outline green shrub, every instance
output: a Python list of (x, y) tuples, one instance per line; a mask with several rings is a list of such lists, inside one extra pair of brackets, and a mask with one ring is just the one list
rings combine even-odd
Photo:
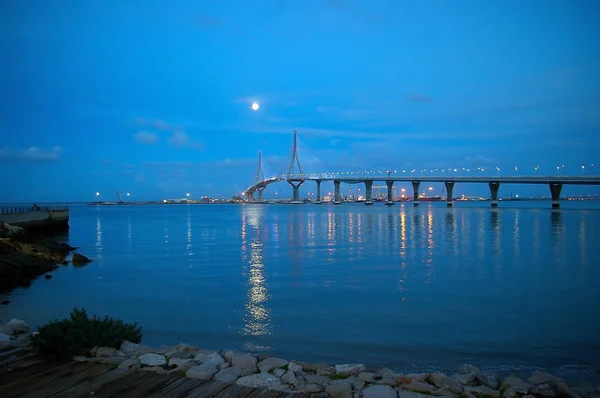
[(119, 348), (124, 339), (138, 344), (142, 338), (142, 329), (136, 322), (128, 324), (119, 319), (109, 317), (99, 318), (95, 315), (90, 319), (85, 310), (74, 307), (70, 315), (70, 319), (56, 320), (49, 322), (38, 329), (39, 334), (33, 336), (32, 343), (35, 349), (43, 353), (55, 356), (64, 359), (69, 359), (74, 355), (87, 355), (94, 346)]

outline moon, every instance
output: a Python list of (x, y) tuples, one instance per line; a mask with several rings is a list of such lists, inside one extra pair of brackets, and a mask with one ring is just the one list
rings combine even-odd
[(253, 104), (252, 102), (251, 108), (253, 111), (257, 111), (259, 109), (260, 105), (256, 102), (254, 102)]

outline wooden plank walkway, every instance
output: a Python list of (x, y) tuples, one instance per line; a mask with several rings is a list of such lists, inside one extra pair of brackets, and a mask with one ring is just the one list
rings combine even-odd
[(107, 365), (87, 362), (63, 362), (45, 358), (38, 354), (24, 348), (13, 348), (0, 351), (0, 398), (23, 397), (31, 398), (62, 397), (108, 397), (169, 398), (173, 397), (206, 398), (303, 398), (304, 394), (274, 391), (245, 387), (233, 384), (162, 375), (147, 371), (120, 369)]

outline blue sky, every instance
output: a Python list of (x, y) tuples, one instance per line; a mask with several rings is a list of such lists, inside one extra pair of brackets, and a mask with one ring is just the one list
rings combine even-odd
[[(461, 168), (499, 168), (507, 173), (532, 174), (537, 164), (542, 174), (556, 173), (556, 165), (566, 165), (561, 174), (591, 173), (594, 161), (600, 166), (600, 26), (597, 21), (600, 5), (597, 1), (508, 0), (504, 1), (293, 0), (227, 1), (23, 1), (0, 3), (0, 100), (0, 201), (35, 201), (94, 200), (95, 191), (112, 200), (114, 190), (130, 191), (135, 199), (212, 195), (231, 196), (253, 183), (259, 149), (263, 151), (265, 174), (284, 173), (289, 165), (294, 127), (299, 131), (299, 154), (305, 172), (351, 170)], [(282, 182), (271, 190), (291, 195), (291, 189)], [(262, 105), (256, 113), (249, 108), (253, 100)]]

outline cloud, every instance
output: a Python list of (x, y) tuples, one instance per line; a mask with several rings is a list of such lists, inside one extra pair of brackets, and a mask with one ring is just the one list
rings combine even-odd
[(19, 151), (12, 151), (8, 149), (0, 149), (0, 161), (4, 162), (25, 163), (43, 163), (56, 162), (60, 160), (62, 153), (61, 147), (57, 146), (50, 149), (45, 149), (37, 147), (32, 147)]
[(420, 103), (427, 102), (432, 102), (433, 100), (432, 98), (426, 95), (420, 94), (411, 94), (406, 96), (406, 100), (410, 102), (422, 102)]
[(158, 141), (158, 135), (155, 133), (146, 130), (142, 130), (134, 134), (134, 138), (138, 143), (146, 145), (155, 145)]

